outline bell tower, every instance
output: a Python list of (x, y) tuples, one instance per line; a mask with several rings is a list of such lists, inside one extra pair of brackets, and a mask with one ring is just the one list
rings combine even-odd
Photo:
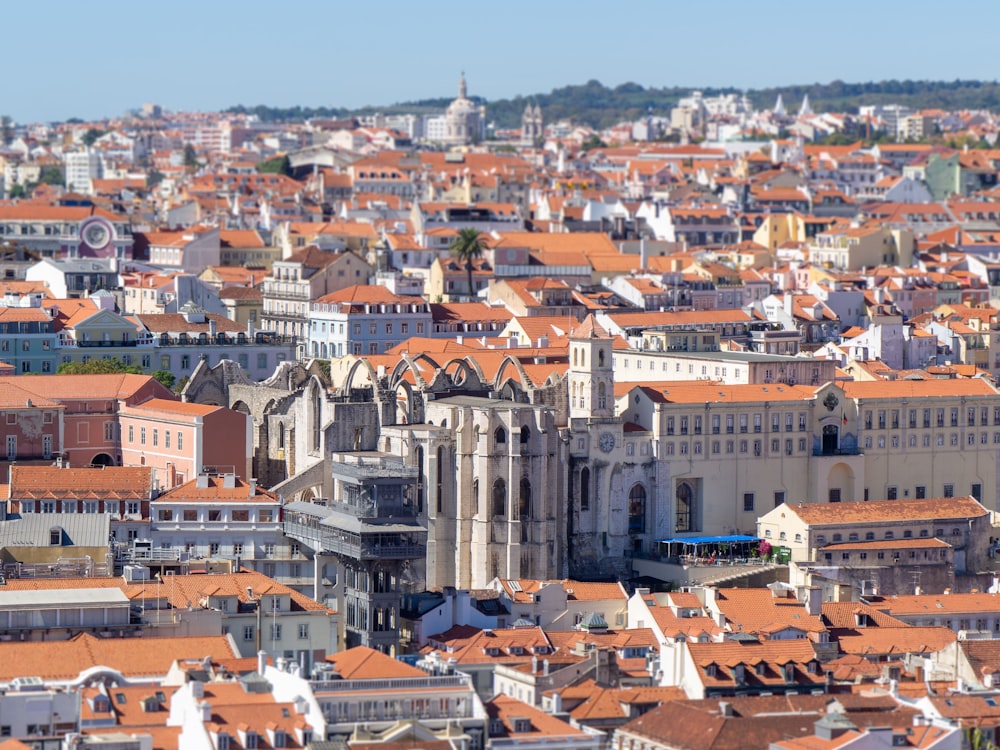
[(612, 361), (613, 339), (596, 321), (593, 315), (589, 316), (569, 333), (569, 357), (568, 382), (571, 418), (614, 417), (614, 385)]

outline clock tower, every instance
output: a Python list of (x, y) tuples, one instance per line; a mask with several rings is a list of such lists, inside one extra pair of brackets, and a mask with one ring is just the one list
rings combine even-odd
[(613, 339), (596, 321), (592, 314), (569, 333), (569, 356), (568, 383), (570, 410), (570, 418), (614, 418), (614, 385), (612, 361)]

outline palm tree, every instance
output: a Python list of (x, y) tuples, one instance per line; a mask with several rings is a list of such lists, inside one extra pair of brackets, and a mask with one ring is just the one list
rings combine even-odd
[(471, 227), (467, 227), (460, 230), (450, 245), (449, 248), (459, 262), (463, 263), (467, 274), (469, 299), (474, 301), (475, 297), (472, 280), (473, 261), (482, 257), (485, 247), (479, 231)]

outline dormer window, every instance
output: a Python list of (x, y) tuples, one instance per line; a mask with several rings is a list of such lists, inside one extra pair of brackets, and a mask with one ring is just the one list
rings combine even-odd
[(766, 674), (767, 667), (765, 662), (761, 661), (755, 667), (755, 674), (759, 676)]

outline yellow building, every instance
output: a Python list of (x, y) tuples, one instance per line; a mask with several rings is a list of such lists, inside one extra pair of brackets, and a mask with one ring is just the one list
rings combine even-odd
[(777, 213), (768, 215), (762, 224), (758, 227), (753, 236), (753, 242), (766, 248), (773, 253), (785, 242), (803, 242), (807, 240), (805, 223), (802, 217), (796, 213)]

